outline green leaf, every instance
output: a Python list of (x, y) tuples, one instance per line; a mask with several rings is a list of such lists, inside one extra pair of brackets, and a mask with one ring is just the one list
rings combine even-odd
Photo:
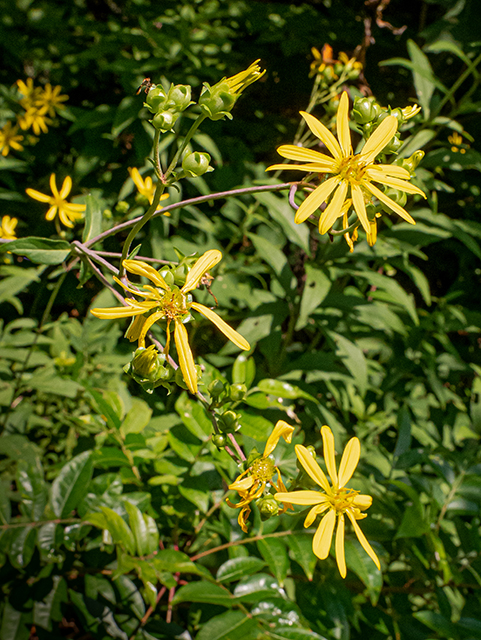
[[(110, 533), (115, 544), (119, 544), (131, 555), (135, 555), (136, 549), (136, 542), (132, 531), (122, 517), (112, 509), (103, 506), (101, 509), (106, 521), (107, 529)], [(88, 521), (92, 521), (90, 517)]]
[(188, 431), (184, 425), (176, 425), (168, 433), (169, 444), (178, 456), (190, 463), (194, 462), (202, 447), (202, 442)]
[(326, 638), (313, 631), (305, 629), (294, 628), (286, 627), (276, 627), (275, 632), (275, 638), (281, 638), (287, 640), (327, 640)]
[(66, 604), (68, 600), (66, 581), (59, 575), (52, 576), (53, 586), (50, 592), (40, 600), (34, 601), (33, 618), (33, 623), (38, 627), (40, 627), (48, 631), (52, 631), (53, 626), (52, 622), (54, 621), (58, 624), (62, 619), (62, 614), (61, 605)]
[(37, 532), (35, 528), (31, 527), (21, 527), (14, 530), (13, 529), (10, 540), (10, 546), (8, 554), (11, 563), (14, 567), (19, 568), (25, 567), (30, 561), (34, 551)]
[(75, 398), (79, 393), (83, 391), (83, 386), (74, 380), (61, 377), (53, 374), (54, 373), (43, 369), (37, 369), (37, 371), (27, 380), (23, 384), (24, 388), (31, 389), (60, 396), (71, 398)]
[(242, 426), (241, 429), (241, 433), (264, 443), (272, 431), (273, 427), (273, 423), (259, 415), (249, 413), (246, 411), (239, 411), (240, 416), (241, 416), (239, 421)]
[(137, 551), (137, 555), (144, 556), (151, 553), (150, 548), (151, 548), (146, 521), (144, 520), (142, 512), (138, 508), (138, 507), (124, 499), (123, 503), (128, 515), (130, 528), (133, 534)]
[(232, 595), (227, 589), (212, 583), (205, 581), (192, 582), (178, 589), (172, 601), (173, 605), (183, 602), (197, 602), (213, 604), (219, 604), (227, 607), (231, 607), (234, 599)]
[[(13, 265), (8, 267), (0, 267), (0, 302), (6, 301), (18, 307), (15, 303), (15, 295), (24, 290), (33, 282), (38, 282), (45, 267), (24, 269)], [(0, 244), (0, 248), (5, 247), (10, 243)], [(18, 312), (22, 312), (21, 304)]]
[(282, 228), (286, 237), (293, 243), (298, 246), (309, 256), (311, 255), (309, 243), (309, 229), (308, 225), (299, 225), (294, 222), (294, 212), (288, 200), (287, 193), (279, 196), (271, 192), (258, 192), (252, 195), (265, 206), (269, 214)]
[(40, 465), (34, 465), (28, 464), (20, 460), (17, 466), (16, 482), (20, 493), (21, 499), (20, 509), (28, 518), (34, 521), (40, 520), (44, 512), (48, 499), (48, 492), (46, 484), (43, 477), (43, 472)]
[(286, 541), (290, 551), (290, 555), (291, 559), (296, 561), (303, 569), (309, 581), (313, 579), (314, 570), (317, 562), (317, 558), (312, 549), (312, 536), (304, 535), (301, 533), (295, 534), (286, 537)]
[(256, 603), (263, 599), (273, 599), (277, 598), (286, 599), (286, 595), (284, 591), (273, 577), (267, 574), (259, 573), (243, 580), (235, 587), (234, 596), (243, 602), (247, 602)]
[(357, 540), (353, 541), (349, 539), (345, 541), (345, 554), (347, 567), (353, 571), (360, 579), (366, 587), (370, 599), (373, 606), (376, 606), (378, 600), (381, 592), (383, 582), (382, 573), (377, 568), (374, 563), (361, 546)]
[(413, 613), (413, 617), (433, 631), (437, 633), (442, 637), (449, 638), (458, 637), (457, 628), (452, 622), (440, 614), (429, 610), (419, 611)]
[(300, 330), (307, 324), (310, 316), (321, 304), (328, 294), (331, 287), (331, 281), (325, 273), (319, 269), (307, 264), (305, 269), (306, 271), (306, 280), (302, 295), (299, 314), (295, 329)]
[(282, 250), (265, 238), (261, 236), (251, 233), (246, 234), (252, 241), (258, 254), (273, 270), (283, 289), (288, 293), (293, 293), (296, 281), (285, 255)]
[(2, 479), (0, 482), (0, 524), (4, 525), (9, 523), (11, 518), (11, 508), (9, 495), (10, 487), (10, 482)]
[(13, 608), (7, 600), (4, 607), (0, 632), (0, 637), (3, 640), (29, 640), (31, 624), (31, 612), (20, 612)]
[(191, 477), (185, 477), (179, 487), (179, 491), (184, 497), (195, 505), (201, 512), (206, 513), (208, 509), (210, 494), (209, 486), (204, 475), (200, 475), (193, 478)]
[(317, 402), (315, 398), (298, 387), (290, 384), (281, 380), (267, 378), (260, 381), (257, 385), (258, 388), (265, 393), (278, 397), (290, 399), (304, 398)]
[(13, 434), (11, 435), (4, 435), (0, 437), (0, 454), (4, 455), (14, 460), (22, 460), (31, 465), (34, 466), (38, 463), (40, 450), (35, 444), (29, 441), (26, 437), (19, 434)]
[(197, 635), (195, 640), (244, 640), (249, 633), (258, 625), (253, 617), (247, 617), (242, 611), (229, 611), (225, 613), (214, 617), (207, 621)]
[(91, 195), (86, 195), (85, 200), (86, 208), (84, 226), (82, 237), (82, 242), (85, 243), (92, 238), (98, 236), (101, 232), (102, 214), (100, 202), (98, 199)]
[(132, 398), (132, 406), (126, 415), (120, 427), (120, 431), (124, 436), (130, 433), (139, 433), (144, 430), (147, 425), (149, 424), (152, 413), (152, 409), (148, 406), (146, 402), (137, 398)]
[(120, 134), (126, 128), (135, 120), (138, 118), (141, 108), (141, 104), (135, 96), (125, 96), (117, 107), (112, 125), (111, 135), (116, 139)]
[(232, 380), (234, 384), (245, 384), (249, 388), (255, 377), (255, 363), (254, 358), (241, 353), (235, 360), (232, 370)]
[(71, 253), (71, 248), (69, 243), (63, 240), (55, 240), (46, 238), (34, 237), (27, 237), (0, 244), (0, 254), (9, 251), (17, 255), (26, 257), (32, 262), (36, 264), (54, 265), (63, 263)]
[(368, 273), (361, 271), (353, 273), (357, 276), (368, 279), (369, 283), (377, 289), (372, 293), (372, 297), (378, 299), (390, 302), (390, 303), (402, 306), (410, 316), (416, 326), (419, 325), (419, 319), (417, 313), (414, 299), (412, 294), (407, 294), (405, 290), (391, 277), (372, 271)]
[(409, 55), (413, 64), (413, 75), (414, 83), (419, 103), (423, 109), (424, 120), (428, 120), (430, 116), (430, 103), (433, 92), (436, 85), (436, 80), (428, 58), (413, 40), (409, 39), (407, 42), (407, 47)]
[(361, 396), (364, 397), (366, 393), (368, 380), (368, 375), (367, 362), (363, 352), (357, 345), (338, 333), (330, 332), (336, 344), (336, 354), (342, 361), (354, 379)]
[[(405, 141), (398, 154), (398, 158), (408, 158), (416, 151), (421, 149), (427, 145), (432, 140), (437, 136), (436, 131), (429, 129), (424, 129), (419, 131), (413, 136), (410, 137)], [(427, 164), (423, 162), (423, 167)], [(428, 155), (430, 156), (432, 152)]]
[(166, 549), (159, 551), (152, 561), (157, 570), (172, 573), (188, 573), (205, 576), (206, 574), (210, 576), (209, 571), (200, 565), (195, 565), (185, 553), (172, 549)]
[(282, 587), (290, 565), (286, 548), (283, 542), (276, 538), (268, 538), (257, 541), (257, 546), (259, 551), (266, 562), (270, 570), (279, 583), (280, 587)]
[(192, 434), (201, 441), (206, 441), (211, 434), (213, 429), (212, 422), (207, 416), (203, 406), (198, 402), (193, 401), (186, 393), (180, 395), (175, 404), (175, 408), (183, 423)]
[(61, 470), (59, 475), (54, 481), (51, 488), (51, 497), (50, 502), (55, 515), (59, 518), (65, 518), (75, 509), (85, 495), (92, 476), (92, 462), (91, 451), (86, 451), (76, 456), (65, 465)]
[(230, 559), (223, 563), (219, 568), (216, 577), (217, 580), (221, 582), (232, 582), (256, 573), (265, 566), (265, 562), (259, 558), (251, 556), (244, 557), (239, 557)]

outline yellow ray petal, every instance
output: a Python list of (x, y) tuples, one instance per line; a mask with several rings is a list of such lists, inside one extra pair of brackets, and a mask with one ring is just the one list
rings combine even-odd
[(290, 425), (283, 420), (279, 420), (276, 424), (273, 430), (267, 440), (266, 443), (263, 455), (265, 457), (269, 456), (275, 448), (281, 436), (287, 443), (290, 443), (292, 439), (292, 434), (295, 428)]
[(308, 164), (299, 165), (289, 164), (277, 164), (269, 166), (265, 171), (274, 170), (299, 170), (314, 173), (335, 173), (336, 171), (335, 166), (313, 162)]
[(147, 333), (153, 325), (153, 324), (165, 316), (165, 314), (163, 310), (154, 313), (147, 318), (144, 323), (139, 334), (138, 341), (139, 346), (145, 346), (145, 338)]
[(295, 215), (295, 222), (298, 224), (303, 222), (326, 201), (326, 200), (339, 183), (339, 177), (333, 177), (326, 180), (309, 195), (300, 206)]
[(356, 185), (351, 185), (351, 192), (353, 205), (357, 215), (365, 231), (369, 234), (371, 230), (371, 226), (368, 218), (365, 205), (364, 196), (360, 187)]
[(231, 327), (213, 311), (207, 307), (199, 303), (193, 302), (190, 306), (203, 315), (216, 325), (233, 343), (241, 349), (246, 350), (250, 350), (250, 345), (245, 338)]
[(130, 317), (138, 315), (145, 313), (145, 309), (138, 309), (134, 308), (130, 307), (97, 308), (91, 309), (90, 312), (96, 317), (102, 319), (114, 319), (121, 318)]
[(387, 196), (379, 189), (371, 183), (367, 183), (363, 185), (370, 193), (378, 198), (378, 199), (408, 222), (412, 224), (416, 224), (415, 220), (411, 216), (408, 212), (403, 209), (400, 205), (396, 203)]
[(244, 506), (240, 512), (238, 516), (238, 523), (244, 533), (248, 533), (247, 525), (247, 521), (249, 516), (251, 512), (251, 510), (249, 506)]
[(374, 167), (366, 169), (366, 175), (371, 179), (377, 182), (411, 194), (417, 194), (426, 198), (425, 193), (421, 189), (410, 183), (400, 179), (387, 175)]
[(361, 495), (356, 496), (353, 502), (354, 507), (355, 507), (363, 511), (369, 508), (372, 504), (372, 496), (364, 494), (359, 494)]
[(362, 150), (360, 156), (362, 161), (366, 164), (371, 163), (382, 150), (387, 146), (394, 136), (398, 127), (398, 119), (394, 116), (387, 116), (381, 123), (367, 141)]
[(309, 510), (308, 514), (305, 519), (304, 524), (304, 528), (309, 528), (315, 520), (319, 514), (324, 512), (329, 508), (329, 504), (328, 502), (320, 504), (313, 507)]
[(380, 562), (376, 554), (367, 540), (353, 515), (348, 511), (346, 512), (354, 528), (357, 537), (361, 545), (366, 552), (373, 561), (378, 569), (381, 570)]
[(74, 224), (73, 224), (68, 216), (68, 212), (62, 207), (60, 207), (59, 210), (59, 217), (62, 223), (66, 226), (70, 228), (74, 228)]
[(343, 216), (343, 207), (346, 197), (348, 188), (348, 184), (346, 181), (342, 181), (332, 197), (332, 198), (328, 206), (322, 214), (319, 220), (319, 230), (321, 235), (327, 232), (332, 226), (338, 217)]
[(185, 381), (191, 393), (196, 394), (197, 392), (197, 375), (191, 349), (189, 344), (187, 331), (184, 325), (177, 319), (175, 319), (175, 324), (174, 337), (178, 355), (180, 367)]
[(325, 463), (333, 485), (337, 488), (338, 483), (338, 479), (335, 461), (335, 445), (333, 433), (328, 426), (323, 426), (321, 429), (321, 433), (323, 441), (323, 450)]
[(356, 436), (350, 439), (345, 448), (342, 456), (339, 468), (339, 487), (342, 488), (350, 479), (359, 461), (360, 455), (360, 441)]
[(336, 518), (336, 514), (335, 510), (330, 510), (322, 519), (316, 532), (313, 539), (313, 550), (316, 556), (324, 560), (329, 554)]
[(245, 492), (253, 486), (255, 479), (250, 475), (243, 478), (239, 477), (234, 482), (230, 484), (228, 488), (239, 492)]
[(347, 93), (344, 91), (341, 96), (337, 113), (337, 135), (342, 151), (344, 157), (348, 156), (352, 154), (351, 139), (349, 124), (349, 118), (348, 114), (349, 108), (349, 101)]
[(295, 451), (299, 460), (306, 472), (317, 484), (323, 488), (326, 493), (330, 495), (332, 492), (328, 481), (324, 473), (316, 462), (307, 448), (301, 445), (295, 445)]
[(325, 164), (330, 167), (334, 166), (336, 164), (333, 158), (326, 155), (315, 150), (297, 146), (295, 145), (283, 145), (276, 150), (281, 156), (287, 159), (304, 162), (310, 162), (323, 165)]
[(38, 191), (31, 188), (27, 188), (26, 193), (32, 198), (38, 201), (45, 203), (49, 203), (52, 199), (52, 197), (42, 193)]
[(144, 276), (156, 285), (164, 290), (170, 290), (170, 289), (160, 274), (151, 266), (143, 261), (127, 259), (123, 261), (124, 268), (131, 273), (138, 275)]
[(301, 111), (300, 113), (306, 122), (313, 134), (321, 140), (329, 150), (334, 157), (338, 160), (342, 158), (342, 152), (338, 142), (332, 133), (316, 118), (310, 114)]
[(345, 519), (344, 514), (341, 514), (338, 519), (338, 523), (336, 535), (335, 547), (336, 555), (336, 559), (339, 571), (342, 578), (346, 578), (346, 567), (344, 546), (345, 524)]
[(70, 176), (66, 176), (63, 183), (59, 194), (62, 199), (66, 199), (70, 192), (72, 187), (72, 180)]
[(59, 198), (59, 195), (56, 184), (56, 177), (54, 173), (52, 173), (49, 180), (50, 187), (53, 194), (55, 198)]
[(141, 332), (141, 331), (146, 319), (144, 315), (138, 315), (133, 317), (132, 321), (123, 337), (127, 338), (131, 342), (137, 341)]
[(196, 288), (198, 285), (201, 279), (207, 271), (219, 262), (222, 258), (222, 253), (217, 250), (209, 250), (202, 255), (195, 263), (189, 272), (186, 279), (185, 283), (182, 288), (182, 292), (186, 293)]
[(288, 492), (279, 492), (275, 494), (276, 500), (283, 501), (287, 501), (293, 504), (297, 504), (305, 506), (316, 505), (328, 502), (329, 498), (324, 494), (317, 491), (305, 490), (298, 490), (300, 491)]
[[(403, 179), (410, 179), (411, 175), (408, 170), (400, 166), (396, 165), (381, 164), (377, 164), (374, 168), (381, 171), (387, 175), (391, 175), (391, 176)], [(369, 171), (369, 167), (367, 171)]]

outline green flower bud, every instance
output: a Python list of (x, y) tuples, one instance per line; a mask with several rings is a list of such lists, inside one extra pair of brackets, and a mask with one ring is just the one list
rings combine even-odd
[[(398, 204), (402, 207), (404, 207), (407, 201), (407, 194), (404, 192), (395, 189), (391, 187), (384, 189), (385, 195)], [(386, 213), (390, 214), (392, 211), (391, 209), (382, 203), (381, 202), (381, 207)]]
[(230, 113), (238, 97), (235, 93), (230, 93), (229, 85), (225, 82), (221, 82), (211, 87), (208, 83), (204, 83), (203, 89), (198, 103), (201, 109), (213, 121), (223, 119), (226, 115), (229, 119), (233, 119)]
[(154, 117), (152, 121), (153, 126), (157, 129), (163, 132), (170, 131), (173, 127), (179, 116), (179, 112), (165, 111), (159, 111)]
[(227, 411), (218, 417), (218, 425), (221, 431), (225, 433), (232, 433), (239, 430), (240, 426), (238, 422), (238, 415), (233, 411)]
[(400, 108), (394, 108), (396, 109), (391, 109), (389, 115), (393, 115), (394, 116), (398, 119), (399, 123), (399, 124), (403, 124), (406, 120), (404, 116), (403, 110)]
[(191, 98), (191, 87), (188, 85), (174, 85), (172, 84), (169, 90), (167, 97), (167, 102), (165, 108), (174, 110), (175, 111), (183, 111), (192, 103)]
[(397, 153), (403, 144), (398, 133), (391, 140), (389, 144), (381, 151), (384, 153), (389, 153), (387, 154)]
[(130, 206), (128, 202), (124, 201), (120, 201), (115, 205), (115, 209), (116, 213), (123, 215), (129, 211), (130, 207)]
[(266, 520), (274, 516), (277, 516), (279, 512), (279, 504), (273, 496), (265, 496), (257, 501), (257, 505), (259, 509), (260, 515), (262, 520)]
[(370, 98), (356, 98), (353, 106), (352, 115), (355, 121), (359, 124), (365, 125), (366, 124), (374, 121), (380, 113), (381, 109), (374, 99)]
[(159, 370), (165, 361), (165, 355), (158, 352), (154, 345), (150, 345), (148, 348), (140, 347), (136, 350), (131, 364), (133, 373), (140, 378), (151, 381), (158, 379)]
[(183, 286), (183, 285), (190, 270), (190, 267), (184, 263), (179, 265), (173, 269), (174, 283), (179, 286)]
[(419, 165), (425, 154), (423, 150), (418, 150), (412, 154), (409, 158), (405, 159), (398, 159), (395, 163), (409, 171), (413, 175), (417, 166)]
[(221, 434), (217, 434), (213, 436), (212, 437), (212, 441), (215, 446), (219, 449), (223, 448), (227, 445), (227, 440), (225, 436)]
[(197, 152), (192, 152), (185, 155), (182, 161), (182, 167), (186, 173), (194, 177), (200, 176), (212, 169), (209, 167), (210, 157), (209, 153)]
[(169, 268), (166, 267), (159, 270), (159, 273), (162, 277), (168, 286), (170, 287), (174, 286), (174, 276), (172, 272)]
[(230, 386), (229, 395), (231, 400), (235, 402), (243, 400), (247, 392), (247, 388), (245, 384), (233, 384)]
[(334, 82), (337, 78), (337, 76), (332, 66), (327, 64), (322, 72), (322, 74), (323, 78), (327, 84), (330, 84)]
[(224, 383), (220, 380), (216, 379), (212, 381), (208, 387), (208, 391), (212, 398), (218, 398), (224, 391), (225, 387)]
[[(180, 387), (187, 390), (188, 388), (186, 383), (185, 383), (181, 369), (180, 370), (180, 367), (176, 369), (174, 379), (175, 377), (175, 383)], [(197, 380), (199, 381), (202, 377), (202, 370), (200, 366), (199, 365), (195, 365)]]
[(149, 91), (147, 95), (145, 105), (152, 113), (156, 113), (163, 108), (167, 100), (167, 95), (162, 85), (154, 85)]
[(378, 208), (371, 204), (367, 204), (366, 207), (366, 211), (368, 219), (372, 221), (376, 216), (376, 215)]

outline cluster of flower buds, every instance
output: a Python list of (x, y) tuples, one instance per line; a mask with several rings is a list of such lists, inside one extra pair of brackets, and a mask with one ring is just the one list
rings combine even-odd
[(191, 87), (188, 85), (176, 85), (172, 84), (167, 92), (161, 84), (157, 85), (152, 84), (149, 89), (144, 105), (154, 114), (152, 121), (153, 126), (163, 132), (169, 131), (172, 129), (180, 114), (192, 104), (191, 97)]
[(421, 108), (416, 105), (409, 106), (403, 109), (399, 108), (392, 109), (391, 107), (383, 108), (376, 102), (375, 97), (368, 97), (356, 98), (353, 106), (352, 115), (357, 124), (362, 126), (364, 138), (368, 139), (385, 118), (391, 115), (396, 117), (399, 123), (397, 132), (388, 145), (383, 149), (383, 153), (388, 154), (393, 154), (397, 153), (402, 145), (400, 136), (399, 127), (420, 112)]
[(247, 392), (247, 388), (245, 384), (238, 383), (230, 384), (227, 382), (223, 382), (218, 379), (214, 379), (208, 387), (208, 391), (212, 399), (215, 406), (218, 407), (227, 402), (239, 402), (243, 400)]
[(362, 70), (362, 63), (357, 60), (353, 57), (351, 58), (344, 52), (339, 52), (339, 60), (333, 59), (333, 48), (328, 44), (324, 44), (321, 51), (314, 47), (311, 48), (311, 52), (314, 58), (310, 66), (310, 77), (317, 75), (321, 76), (322, 84), (329, 85), (335, 83), (342, 75), (344, 80), (354, 81), (358, 79)]

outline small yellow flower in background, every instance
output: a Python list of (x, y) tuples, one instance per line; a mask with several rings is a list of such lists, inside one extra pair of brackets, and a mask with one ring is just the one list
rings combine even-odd
[(321, 73), (325, 70), (327, 66), (333, 66), (336, 61), (333, 57), (333, 48), (327, 43), (323, 45), (321, 52), (315, 47), (310, 48), (314, 59), (310, 66), (310, 76), (314, 75), (317, 73)]
[[(247, 533), (247, 520), (251, 512), (250, 503), (260, 497), (268, 484), (278, 491), (286, 492), (286, 489), (282, 481), (280, 473), (274, 463), (269, 457), (274, 450), (281, 437), (290, 444), (294, 428), (281, 419), (276, 424), (266, 443), (263, 454), (252, 462), (251, 466), (236, 479), (233, 483), (229, 485), (229, 489), (237, 491), (240, 497), (239, 503), (235, 504), (227, 500), (230, 507), (241, 509), (238, 516), (238, 523), (243, 531)], [(284, 503), (283, 512), (291, 506), (288, 499)], [(272, 479), (277, 471), (277, 483)]]
[[(452, 146), (451, 151), (455, 153), (459, 151), (462, 155), (466, 153), (466, 148), (459, 146), (463, 144), (463, 139), (461, 135), (454, 131), (452, 135), (448, 136), (448, 140)], [(469, 147), (469, 145), (465, 144), (465, 147)]]
[[(128, 171), (139, 193), (143, 196), (152, 204), (156, 188), (151, 177), (147, 176), (144, 181), (138, 169), (129, 167)], [(162, 201), (168, 198), (169, 194), (163, 193), (159, 201)]]
[(86, 205), (68, 203), (66, 199), (70, 192), (72, 187), (72, 179), (68, 175), (64, 180), (60, 193), (56, 185), (56, 178), (55, 174), (51, 174), (50, 179), (50, 186), (53, 196), (47, 195), (30, 188), (26, 188), (26, 193), (32, 198), (36, 200), (50, 205), (45, 218), (50, 221), (54, 219), (58, 213), (59, 219), (66, 227), (73, 228), (75, 223), (79, 220), (83, 218), (83, 213), (86, 209)]
[(18, 223), (18, 219), (6, 215), (2, 217), (0, 228), (0, 238), (6, 239), (8, 240), (12, 240), (16, 239), (15, 229)]
[(32, 128), (35, 135), (48, 132), (48, 125), (52, 124), (52, 120), (46, 117), (46, 111), (45, 107), (39, 110), (37, 107), (31, 107), (22, 115), (17, 118), (18, 123), (21, 129), (26, 131), (30, 128)]
[(374, 197), (411, 224), (416, 224), (408, 212), (372, 183), (376, 182), (403, 192), (425, 196), (422, 190), (408, 182), (411, 177), (410, 172), (399, 166), (387, 164), (375, 164), (375, 159), (394, 137), (398, 127), (398, 119), (394, 116), (387, 116), (381, 123), (367, 141), (359, 154), (353, 155), (348, 113), (349, 103), (347, 92), (342, 93), (337, 113), (337, 139), (320, 121), (310, 114), (303, 112), (301, 114), (311, 131), (330, 151), (332, 157), (311, 149), (290, 145), (279, 146), (278, 152), (282, 157), (306, 163), (295, 165), (278, 164), (270, 166), (267, 170), (278, 170), (295, 169), (311, 173), (332, 174), (307, 196), (295, 214), (295, 223), (302, 223), (325, 203), (328, 204), (319, 219), (319, 231), (322, 235), (329, 231), (338, 218), (343, 217), (343, 230), (348, 228), (348, 211), (353, 208), (367, 236), (368, 241), (371, 246), (375, 243), (372, 224), (366, 212), (366, 203), (370, 203)]
[(22, 135), (17, 135), (18, 128), (16, 126), (12, 126), (11, 122), (7, 122), (4, 126), (0, 131), (0, 151), (4, 157), (9, 154), (10, 148), (14, 149), (18, 151), (22, 151), (23, 147), (19, 142), (24, 139)]
[[(144, 300), (126, 299), (127, 306), (90, 310), (93, 315), (102, 319), (113, 319), (131, 317), (135, 319), (125, 335), (132, 341), (138, 340), (139, 347), (145, 347), (146, 334), (155, 322), (165, 318), (167, 323), (164, 353), (168, 355), (170, 344), (170, 323), (174, 321), (174, 339), (178, 355), (179, 363), (184, 379), (191, 393), (197, 393), (197, 375), (184, 321), (188, 319), (191, 309), (196, 310), (216, 325), (235, 345), (244, 350), (250, 350), (249, 343), (212, 310), (201, 304), (193, 301), (189, 293), (197, 287), (208, 270), (218, 263), (222, 258), (221, 251), (211, 250), (204, 253), (194, 264), (188, 274), (185, 283), (181, 288), (169, 287), (158, 271), (148, 264), (139, 260), (124, 260), (123, 265), (128, 272), (145, 277), (156, 286), (142, 285), (141, 289), (132, 287), (115, 278), (116, 282), (126, 290), (136, 296), (140, 296)], [(150, 313), (146, 318), (140, 316)]]
[(35, 102), (39, 110), (45, 109), (48, 114), (52, 117), (56, 116), (56, 112), (65, 108), (64, 102), (68, 99), (68, 95), (60, 95), (62, 88), (58, 85), (52, 88), (52, 84), (47, 83), (44, 88), (39, 90)]
[(338, 473), (336, 469), (334, 437), (329, 426), (323, 426), (321, 430), (325, 463), (331, 480), (332, 487), (322, 470), (312, 456), (308, 449), (301, 445), (295, 447), (297, 457), (307, 474), (322, 488), (323, 492), (308, 490), (275, 493), (276, 500), (306, 506), (312, 506), (304, 522), (305, 528), (310, 527), (318, 515), (327, 512), (322, 518), (313, 539), (313, 551), (318, 558), (325, 559), (329, 555), (334, 529), (337, 521), (337, 529), (335, 543), (336, 559), (340, 574), (344, 578), (346, 574), (346, 568), (344, 548), (345, 514), (349, 519), (360, 543), (380, 571), (380, 561), (356, 521), (367, 517), (361, 512), (371, 506), (373, 497), (345, 487), (351, 478), (360, 458), (360, 443), (358, 438), (354, 437), (349, 440), (343, 453)]
[(33, 79), (29, 77), (25, 82), (21, 80), (17, 80), (17, 84), (18, 90), (23, 97), (20, 101), (20, 104), (26, 105), (26, 109), (27, 108), (34, 105), (37, 96), (40, 89), (35, 87), (34, 88)]

